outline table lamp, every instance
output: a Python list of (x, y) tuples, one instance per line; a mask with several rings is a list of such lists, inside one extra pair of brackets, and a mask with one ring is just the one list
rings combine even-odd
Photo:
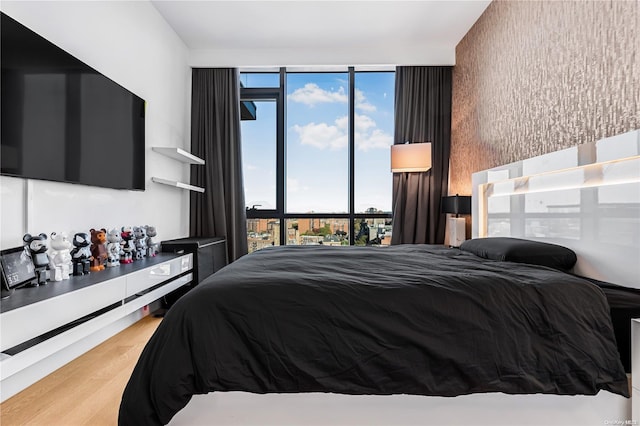
[(461, 196), (456, 194), (455, 196), (442, 197), (441, 211), (442, 213), (455, 214), (455, 217), (449, 218), (449, 245), (452, 247), (459, 247), (466, 239), (465, 219), (458, 216), (471, 214), (471, 196)]
[(408, 143), (402, 144), (391, 145), (391, 171), (394, 173), (409, 172), (427, 172), (431, 167), (431, 143)]

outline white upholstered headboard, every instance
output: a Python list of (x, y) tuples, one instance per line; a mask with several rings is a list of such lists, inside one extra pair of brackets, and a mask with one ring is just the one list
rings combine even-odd
[(479, 172), (473, 174), (472, 237), (508, 236), (556, 243), (570, 248), (576, 252), (578, 260), (574, 270), (576, 274), (640, 289), (640, 129), (624, 134)]

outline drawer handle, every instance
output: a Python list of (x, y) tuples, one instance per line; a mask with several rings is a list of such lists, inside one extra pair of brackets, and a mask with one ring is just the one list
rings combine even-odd
[(151, 270), (150, 275), (157, 276), (167, 276), (171, 275), (171, 268), (169, 264), (165, 265), (162, 265), (158, 267)]
[(191, 267), (190, 257), (185, 257), (181, 259), (181, 271), (183, 272), (190, 269)]

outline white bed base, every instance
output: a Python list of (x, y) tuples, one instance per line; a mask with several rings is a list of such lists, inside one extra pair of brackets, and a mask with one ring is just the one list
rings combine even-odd
[(302, 394), (252, 394), (244, 392), (220, 392), (194, 396), (190, 403), (173, 418), (169, 425), (174, 426), (213, 425), (236, 426), (258, 425), (289, 426), (325, 426), (329, 425), (370, 426), (440, 425), (491, 426), (591, 425), (595, 426), (631, 424), (631, 407), (628, 399), (608, 392), (602, 392), (595, 396), (519, 395), (509, 395), (497, 393), (465, 395), (452, 398), (405, 395), (377, 396), (370, 395), (364, 396), (314, 393)]
[[(559, 243), (572, 248), (578, 255), (577, 274), (632, 287), (640, 288), (640, 195), (640, 130), (625, 134), (473, 174), (473, 236), (511, 236)], [(403, 395), (381, 396), (361, 396), (317, 393), (259, 395), (243, 392), (219, 392), (195, 396), (189, 404), (174, 417), (170, 425), (395, 425), (633, 425), (631, 418), (631, 400), (605, 391), (594, 396), (512, 395), (498, 393), (465, 395), (453, 398)]]

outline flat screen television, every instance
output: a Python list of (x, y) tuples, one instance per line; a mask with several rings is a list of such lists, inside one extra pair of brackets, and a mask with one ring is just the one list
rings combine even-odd
[(0, 154), (1, 174), (17, 177), (74, 183), (103, 187), (133, 190), (145, 190), (145, 101), (2, 12), (0, 25), (1, 85), (1, 150)]

